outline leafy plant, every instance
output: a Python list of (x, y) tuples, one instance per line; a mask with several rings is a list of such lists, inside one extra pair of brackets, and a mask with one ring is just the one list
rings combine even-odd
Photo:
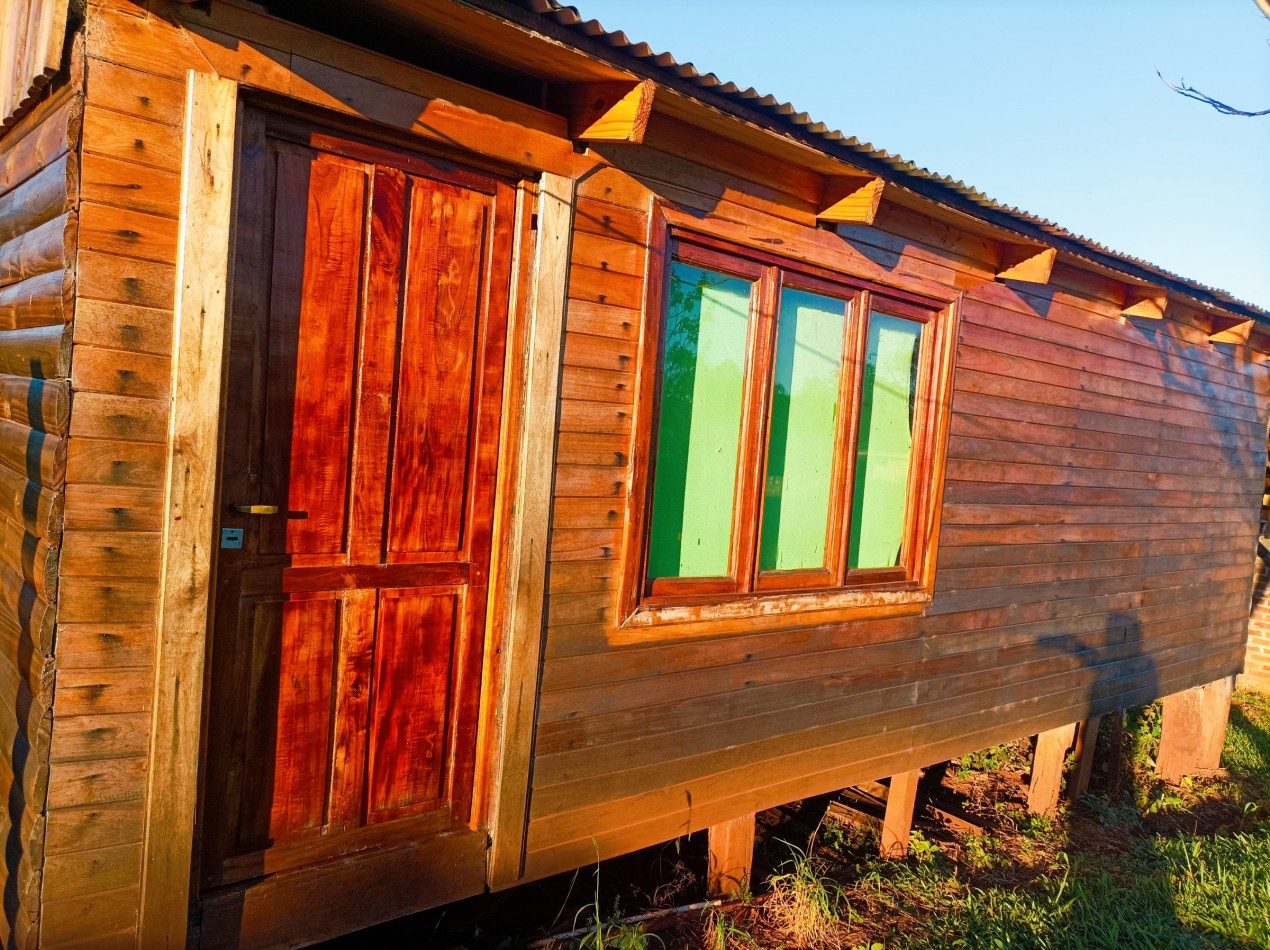
[(1026, 769), (1028, 764), (1028, 751), (1024, 740), (1002, 744), (961, 756), (957, 761), (957, 776), (963, 780), (969, 777), (972, 772), (983, 771), (993, 771), (1009, 769), (1018, 770)]
[(909, 854), (919, 863), (930, 863), (942, 852), (938, 844), (928, 839), (919, 830), (914, 830), (910, 833)]
[(606, 917), (601, 912), (597, 889), (595, 904), (583, 909), (591, 915), (591, 929), (580, 937), (576, 944), (577, 950), (651, 950), (654, 940), (659, 947), (665, 945), (658, 935), (647, 933), (640, 924), (623, 921), (619, 904), (615, 901), (612, 913)]
[(1115, 827), (1119, 826), (1132, 827), (1139, 823), (1139, 812), (1132, 804), (1120, 804), (1113, 801), (1103, 793), (1087, 793), (1082, 799), (1083, 804), (1090, 810), (1101, 824), (1106, 827)]
[(988, 870), (993, 868), (1006, 866), (1008, 862), (1004, 855), (1000, 853), (1002, 842), (997, 838), (990, 835), (970, 835), (964, 841), (963, 846), (966, 859), (972, 868), (979, 870)]

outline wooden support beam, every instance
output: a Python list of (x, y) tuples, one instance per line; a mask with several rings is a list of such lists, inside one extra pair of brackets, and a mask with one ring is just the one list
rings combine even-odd
[(913, 819), (918, 783), (921, 776), (921, 769), (892, 776), (887, 797), (879, 850), (883, 858), (902, 858), (907, 856)]
[(1214, 343), (1224, 343), (1240, 345), (1244, 345), (1248, 343), (1255, 326), (1255, 320), (1240, 320), (1236, 318), (1213, 316), (1211, 320), (1213, 332), (1209, 336), (1209, 342)]
[(736, 898), (748, 890), (751, 875), (755, 835), (755, 815), (751, 813), (710, 827), (707, 834), (708, 857), (707, 880), (708, 894), (713, 897)]
[(817, 221), (833, 223), (848, 223), (872, 225), (880, 206), (885, 184), (884, 180), (878, 177), (826, 176), (822, 198), (817, 216)]
[(620, 82), (584, 83), (565, 86), (553, 93), (553, 107), (567, 117), (570, 138), (576, 141), (640, 143), (644, 140), (652, 110), (656, 86), (651, 80), (636, 83)]
[(1134, 318), (1142, 319), (1159, 320), (1163, 319), (1167, 306), (1167, 297), (1163, 291), (1137, 286), (1127, 288), (1124, 307), (1121, 312), (1122, 321)]
[[(520, 430), (506, 434), (500, 456), (515, 493), (511, 501), (496, 511), (496, 523), (507, 525), (506, 541), (494, 569), (504, 592), (501, 623), (503, 664), (491, 774), (495, 782), (491, 794), (491, 852), (488, 865), (490, 887), (497, 890), (518, 883), (522, 876), (534, 722), (541, 658), (555, 439), (541, 435), (554, 430), (561, 376), (568, 273), (576, 196), (573, 179), (545, 172), (540, 183), (538, 239), (528, 321), (524, 331), (528, 349), (523, 387), (518, 394), (509, 386), (504, 399), (519, 398)], [(508, 402), (503, 415), (508, 424), (516, 415)]]
[(1022, 245), (1004, 244), (1002, 250), (1000, 269), (996, 276), (998, 280), (1006, 280), (1043, 285), (1048, 283), (1056, 257), (1057, 252), (1055, 248), (1032, 245)]
[(1219, 768), (1225, 738), (1234, 678), (1227, 677), (1164, 698), (1160, 745), (1156, 766), (1156, 773), (1166, 781), (1177, 783), (1185, 776)]
[(1076, 770), (1069, 783), (1067, 791), (1068, 802), (1074, 802), (1087, 791), (1092, 773), (1095, 749), (1101, 717), (1095, 716), (1080, 723), (1077, 729), (1075, 750), (1076, 762)]
[(154, 695), (147, 796), (144, 805), (138, 946), (182, 948), (187, 940), (188, 891), (195, 829), (198, 763), (213, 558), (219, 428), (222, 410), (222, 362), (226, 337), (226, 301), (232, 216), (238, 86), (235, 82), (191, 70), (187, 73), (179, 235), (171, 373), (171, 410), (162, 548), (163, 556), (154, 667)]
[(1076, 724), (1072, 723), (1039, 734), (1034, 755), (1031, 780), (1028, 796), (1028, 811), (1034, 814), (1055, 814), (1059, 801), (1065, 758), (1075, 736)]

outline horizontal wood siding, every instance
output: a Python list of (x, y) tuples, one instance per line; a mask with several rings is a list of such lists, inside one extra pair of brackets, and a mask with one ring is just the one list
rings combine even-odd
[(154, 685), (153, 654), (159, 587), (160, 527), (165, 469), (184, 83), (121, 64), (108, 24), (121, 17), (139, 22), (145, 12), (127, 3), (90, 5), (86, 31), (86, 103), (82, 149), (83, 185), (79, 210), (78, 297), (71, 358), (74, 398), (66, 444), (67, 484), (60, 578), (47, 849), (41, 939), (48, 946), (123, 944), (133, 939), (137, 924), (144, 798)]
[(58, 576), (68, 459), (68, 384), (77, 220), (78, 164), (75, 148), (80, 134), (83, 98), (72, 84), (63, 83), (0, 140), (0, 748), (0, 778), (4, 795), (0, 831), (4, 837), (3, 885), (6, 898), (0, 929), (6, 947), (35, 945), (43, 865), (52, 737), (54, 619), (59, 605)]
[[(609, 170), (580, 184), (567, 317), (549, 583), (548, 634), (534, 756), (526, 876), (538, 877), (862, 779), (890, 775), (1218, 678), (1239, 668), (1265, 447), (1266, 366), (1244, 353), (1211, 347), (1191, 314), (1153, 325), (1121, 324), (1118, 291), (1109, 284), (1060, 264), (1049, 287), (996, 283), (996, 246), (885, 203), (874, 227), (844, 226), (832, 252), (843, 269), (868, 277), (907, 275), (965, 289), (935, 600), (924, 616), (762, 632), (721, 626), (717, 636), (679, 638), (671, 631), (617, 632), (618, 589), (632, 456), (648, 447), (631, 443), (639, 332), (657, 314), (642, 314), (645, 210), (651, 191), (723, 231), (738, 224), (755, 236), (783, 237), (812, 224), (814, 198), (798, 190), (799, 178), (763, 169), (760, 185), (647, 150), (611, 148), (606, 156), (629, 174)], [(772, 181), (795, 183), (776, 197)]]
[[(1240, 665), (1264, 450), (1265, 372), (1242, 351), (1210, 348), (1198, 317), (1175, 307), (1170, 321), (1121, 325), (1119, 287), (1058, 264), (1050, 287), (996, 284), (1000, 246), (884, 201), (874, 228), (842, 226), (841, 237), (815, 228), (821, 177), (771, 156), (720, 147), (699, 129), (653, 114), (646, 146), (599, 145), (580, 155), (563, 135), (565, 119), (268, 18), (248, 4), (183, 5), (171, 19), (124, 0), (89, 0), (84, 133), (78, 164), (81, 201), (74, 220), (33, 219), (0, 243), (41, 272), (0, 288), (0, 579), (33, 604), (57, 604), (56, 694), (51, 737), (42, 937), (51, 946), (127, 943), (135, 937), (152, 702), (185, 71), (193, 66), (242, 82), (246, 98), (259, 90), (421, 137), (449, 154), (474, 154), (579, 180), (560, 389), (543, 681), (535, 737), (526, 874), (545, 875), (614, 854), (850, 782), (888, 774), (1212, 680)], [(706, 219), (717, 235), (779, 252), (801, 242), (822, 264), (869, 279), (966, 290), (935, 601), (924, 617), (676, 638), (664, 632), (618, 633), (616, 611), (632, 460), (636, 386), (645, 304), (650, 199), (654, 193), (683, 216)], [(64, 375), (69, 357), (75, 394), (69, 420), (66, 388), (45, 384), (33, 401), (29, 377)], [(39, 187), (56, 189), (57, 155), (47, 154)], [(48, 266), (74, 236), (79, 250), (61, 271)], [(0, 221), (13, 176), (0, 156)], [(24, 430), (47, 434), (35, 452), (20, 444)], [(75, 312), (71, 351), (57, 329)], [(49, 540), (65, 520), (61, 549)]]

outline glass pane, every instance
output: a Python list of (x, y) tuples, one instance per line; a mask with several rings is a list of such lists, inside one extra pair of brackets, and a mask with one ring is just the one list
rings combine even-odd
[(911, 320), (875, 313), (871, 315), (865, 367), (848, 568), (882, 568), (898, 566), (903, 536), (911, 453), (919, 348), (922, 325)]
[(824, 567), (835, 446), (846, 305), (844, 301), (796, 289), (783, 290), (775, 362), (760, 552), (760, 571), (814, 569)]
[(657, 427), (657, 446), (649, 559), (649, 578), (722, 576), (728, 574), (752, 282), (675, 262), (671, 273), (667, 325), (663, 342), (661, 399)]

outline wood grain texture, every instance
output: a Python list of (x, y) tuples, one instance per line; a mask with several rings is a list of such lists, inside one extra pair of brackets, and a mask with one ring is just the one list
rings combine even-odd
[(879, 845), (879, 853), (885, 858), (905, 858), (908, 854), (916, 798), (921, 771), (915, 770), (892, 776), (888, 789)]
[(1156, 773), (1168, 782), (1179, 783), (1184, 776), (1203, 770), (1211, 770), (1219, 767), (1230, 709), (1230, 699), (1233, 689), (1233, 677), (1226, 677), (1192, 689), (1165, 697), (1159, 752), (1156, 763)]
[[(27, 477), (27, 460), (1, 484), (9, 535), (27, 546), (2, 562), (40, 619), (51, 610), (46, 569), (66, 506), (61, 565), (74, 616), (58, 630), (59, 670), (82, 672), (67, 698), (77, 712), (52, 732), (58, 750), (47, 847), (63, 856), (56, 894), (74, 868), (111, 890), (50, 900), (48, 940), (131, 937), (127, 915), (142, 893), (122, 879), (135, 871), (148, 767), (140, 726), (139, 696), (132, 673), (153, 663), (157, 632), (146, 615), (164, 525), (154, 446), (167, 443), (185, 71), (194, 63), (262, 91), (415, 133), (433, 145), (549, 172), (538, 212), (540, 323), (528, 353), (524, 424), (512, 432), (525, 460), (508, 513), (524, 542), (509, 538), (503, 589), (506, 706), (496, 712), (508, 757), (495, 768), (494, 886), (588, 864), (599, 847), (612, 855), (853, 780), (905, 773), (943, 756), (1077, 721), (1225, 675), (1240, 663), (1240, 614), (1256, 520), (1247, 509), (1263, 473), (1266, 374), (1243, 347), (1208, 347), (1205, 320), (1172, 306), (1165, 320), (1123, 324), (1124, 287), (1065, 262), (1049, 261), (1047, 285), (997, 281), (1002, 245), (947, 218), (889, 199), (872, 206), (873, 224), (814, 230), (823, 176), (846, 168), (800, 161), (803, 148), (723, 138), (728, 120), (652, 114), (641, 147), (609, 143), (576, 155), (560, 116), (395, 62), (227, 0), (162, 19), (133, 4), (96, 3), (89, 31), (89, 131), (77, 169), (65, 142), (78, 140), (72, 110), (0, 155), (0, 202), (26, 218), (0, 245), (76, 210), (83, 294), (75, 301), (72, 266), (0, 286), (0, 333), (74, 323), (74, 415), (62, 378), (31, 379), (66, 366), (62, 340), (16, 338), (0, 379), (0, 420), (26, 426), (35, 471), (56, 471), (57, 444), (35, 434), (67, 438), (67, 500)], [(648, 449), (638, 344), (660, 313), (648, 300), (647, 204), (654, 194), (700, 231), (944, 299), (967, 292), (949, 428), (946, 518), (939, 534), (938, 592), (926, 616), (827, 622), (781, 617), (761, 628), (724, 624), (701, 637), (623, 630), (617, 596), (635, 459)], [(364, 922), (481, 888), (483, 840), (387, 858), (397, 845), (313, 878), (282, 870), (261, 886), (237, 884), (207, 907), (205, 943), (232, 944), (239, 924), (259, 940), (322, 939), (349, 925), (338, 909), (351, 883), (368, 897)], [(333, 721), (356, 721), (371, 702), (373, 623), (345, 628), (351, 649), (327, 668), (341, 693)], [(360, 805), (356, 768), (330, 763), (335, 833), (348, 832)], [(12, 276), (56, 260), (56, 226), (14, 247)], [(426, 770), (382, 768), (378, 787), (389, 812), (399, 791), (426, 787)], [(425, 864), (454, 870), (434, 892), (400, 884)], [(385, 492), (356, 493), (349, 520), (374, 521)], [(467, 373), (424, 349), (410, 354), (427, 374)], [(16, 613), (1, 626), (13, 642), (47, 635)], [(372, 388), (394, 374), (388, 345), (365, 377)], [(440, 347), (467, 331), (434, 325), (415, 338)], [(78, 181), (85, 205), (59, 204), (56, 181)], [(303, 829), (314, 805), (300, 793), (285, 819)], [(437, 542), (454, 543), (455, 522), (438, 501)], [(402, 478), (425, 482), (422, 463), (403, 450)], [(385, 750), (414, 744), (409, 729), (377, 738)], [(350, 762), (363, 756), (353, 730), (337, 739)], [(403, 538), (418, 528), (404, 505), (397, 517)]]
[(541, 181), (533, 291), (526, 332), (528, 340), (521, 431), (517, 434), (519, 467), (503, 575), (504, 691), (500, 699), (493, 771), (498, 777), (492, 804), (493, 841), (489, 877), (491, 887), (507, 887), (521, 876), (543, 628), (551, 511), (550, 483), (555, 462), (553, 443), (541, 435), (557, 411), (561, 374), (561, 349), (567, 303), (566, 263), (569, 258), (575, 207), (575, 189), (572, 180), (548, 174)]
[[(73, 311), (73, 275), (77, 241), (77, 146), (83, 99), (69, 83), (34, 105), (6, 85), (0, 110), (22, 108), (26, 114), (15, 126), (10, 110), (0, 149), (0, 744), (7, 750), (0, 772), (0, 791), (6, 802), (0, 830), (8, 844), (3, 879), (10, 900), (0, 928), (11, 945), (32, 946), (38, 936), (46, 857), (46, 804), (52, 768), (53, 626), (58, 607), (58, 558), (65, 499), (69, 397), (67, 327)], [(0, 10), (0, 37), (7, 37), (0, 59), (1, 82), (12, 83), (38, 59), (45, 14), (57, 17), (57, 4), (15, 3)], [(57, 31), (57, 59), (48, 72), (39, 72), (40, 84), (59, 66), (66, 12)]]
[(752, 870), (755, 834), (755, 815), (749, 814), (710, 827), (707, 833), (708, 857), (706, 892), (712, 897), (734, 898), (749, 891)]
[[(967, 294), (949, 422), (948, 471), (935, 600), (925, 616), (803, 628), (791, 620), (764, 633), (719, 626), (713, 638), (699, 645), (650, 632), (641, 640), (621, 633), (613, 563), (625, 540), (608, 516), (629, 495), (625, 416), (638, 417), (625, 327), (634, 311), (601, 305), (589, 266), (624, 257), (606, 244), (593, 246), (578, 270), (587, 337), (567, 344), (561, 383), (561, 461), (556, 471), (555, 538), (526, 877), (582, 859), (591, 835), (613, 854), (687, 827), (673, 796), (691, 797), (693, 827), (787, 794), (827, 790), (847, 774), (893, 774), (929, 764), (940, 754), (1010, 730), (1017, 736), (1030, 715), (1041, 732), (1109, 710), (1126, 696), (1157, 695), (1179, 679), (1208, 676), (1239, 649), (1239, 597), (1249, 570), (1243, 553), (1255, 527), (1245, 505), (1260, 500), (1262, 389), (1238, 356), (1214, 358), (1184, 327), (1171, 325), (1149, 340), (1119, 322), (1119, 290), (1076, 289), (1072, 275), (1056, 266), (1052, 292), (994, 280), (999, 248), (958, 243), (944, 227), (884, 207), (877, 220), (895, 215), (903, 240), (877, 229), (846, 230), (861, 260), (891, 258), (923, 287), (943, 267), (979, 281)], [(807, 736), (808, 749), (833, 747), (855, 764), (832, 773), (803, 766), (789, 745)], [(784, 236), (787, 227), (749, 209), (716, 202), (710, 213)], [(623, 184), (606, 191), (597, 178), (586, 191), (634, 214), (640, 198)], [(610, 781), (590, 763), (626, 764)], [(906, 644), (924, 656), (887, 655), (888, 644)], [(888, 734), (885, 748), (866, 738), (847, 740), (848, 728), (858, 735)], [(842, 258), (844, 270), (873, 277), (868, 267)], [(662, 806), (675, 809), (675, 818), (650, 816)]]
[[(120, 883), (141, 882), (139, 935), (149, 946), (184, 946), (188, 905), (187, 872), (191, 861), (208, 603), (206, 593), (211, 571), (215, 463), (220, 411), (219, 395), (208, 395), (203, 379), (220, 379), (224, 335), (236, 119), (236, 84), (190, 71), (186, 83), (181, 237), (175, 283), (177, 324), (174, 332), (170, 444), (163, 524), (163, 570), (155, 657), (153, 730), (146, 802), (144, 850), (139, 852), (140, 874)], [(221, 235), (221, 240), (206, 240), (205, 234)]]
[[(379, 147), (279, 115), (244, 112), (225, 424), (244, 437), (224, 442), (221, 523), (244, 527), (244, 545), (219, 554), (207, 756), (208, 786), (199, 882), (210, 891), (270, 876), (320, 876), (315, 863), (409, 840), (484, 849), (483, 805), (476, 796), (486, 609), (515, 221), (515, 190), (505, 181), (409, 151)], [(230, 505), (278, 506), (278, 516), (247, 516)]]
[(1040, 733), (1037, 738), (1033, 758), (1031, 777), (1028, 793), (1028, 809), (1032, 814), (1053, 815), (1058, 806), (1063, 780), (1064, 765), (1067, 753), (1076, 735), (1076, 724), (1070, 724)]

